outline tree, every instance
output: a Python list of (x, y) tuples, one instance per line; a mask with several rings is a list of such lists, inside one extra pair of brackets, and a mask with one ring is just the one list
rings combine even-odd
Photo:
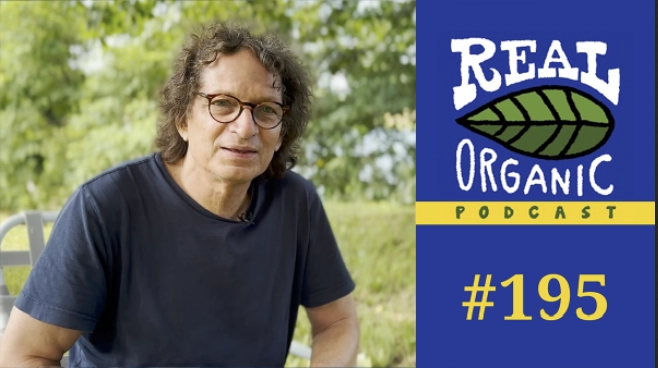
[[(304, 6), (293, 17), (298, 23), (299, 42), (304, 45), (312, 62), (312, 68), (318, 72), (321, 82), (316, 94), (314, 119), (308, 133), (309, 142), (303, 164), (313, 179), (325, 188), (328, 195), (348, 200), (363, 195), (371, 199), (397, 199), (409, 203), (415, 199), (415, 2), (371, 1), (356, 2), (343, 0), (332, 4), (323, 2), (301, 2)], [(332, 86), (332, 81), (346, 81), (344, 89)]]
[(256, 33), (267, 31), (277, 33), (302, 54), (316, 81), (313, 115), (305, 139), (298, 171), (313, 180), (325, 196), (341, 199), (369, 198), (411, 202), (415, 200), (415, 2), (365, 1), (316, 2), (285, 0), (263, 2), (241, 1), (192, 1), (114, 1), (0, 2), (0, 33), (2, 49), (0, 56), (0, 126), (3, 131), (0, 146), (0, 210), (59, 207), (77, 186), (102, 171), (122, 162), (151, 152), (158, 118), (158, 94), (167, 77), (175, 54), (193, 25), (213, 20), (230, 21), (251, 25)]
[(77, 31), (80, 25), (77, 19), (83, 19), (83, 15), (68, 2), (47, 2), (36, 5), (26, 2), (1, 2), (0, 8), (0, 99), (0, 150), (0, 209), (35, 207), (65, 193), (61, 189), (63, 178), (61, 159), (66, 151), (64, 132), (70, 116), (76, 112), (78, 100), (81, 94), (81, 87), (85, 79), (84, 75), (70, 66), (70, 48), (81, 41)]

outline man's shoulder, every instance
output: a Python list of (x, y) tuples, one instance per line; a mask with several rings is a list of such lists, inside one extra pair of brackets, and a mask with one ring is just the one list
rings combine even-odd
[(140, 197), (140, 193), (145, 190), (150, 190), (148, 187), (153, 185), (153, 178), (157, 177), (156, 153), (140, 157), (124, 161), (113, 166), (94, 176), (79, 186), (77, 193), (87, 199), (104, 208), (112, 208), (119, 207), (132, 202)]
[(280, 191), (291, 194), (304, 195), (307, 197), (314, 197), (318, 195), (317, 188), (313, 182), (300, 174), (289, 169), (282, 177), (274, 182), (274, 184)]
[(321, 192), (311, 179), (307, 178), (300, 173), (289, 170), (278, 179), (271, 181), (269, 186), (268, 195), (277, 206), (282, 206), (288, 211), (292, 211), (296, 210), (307, 214), (314, 213), (323, 208), (321, 196)]
[(81, 188), (86, 191), (97, 192), (102, 192), (108, 190), (117, 189), (122, 184), (127, 181), (133, 181), (137, 179), (135, 176), (147, 175), (152, 171), (154, 166), (155, 154), (139, 157), (124, 161), (104, 170), (81, 184)]
[(125, 161), (111, 167), (96, 175), (79, 185), (63, 205), (61, 212), (67, 214), (61, 218), (67, 218), (72, 221), (62, 222), (63, 226), (80, 226), (75, 222), (92, 216), (106, 227), (116, 223), (128, 213), (132, 204), (137, 203), (141, 192), (149, 189), (139, 186), (149, 178), (149, 171), (154, 170), (148, 166), (153, 166), (154, 154)]

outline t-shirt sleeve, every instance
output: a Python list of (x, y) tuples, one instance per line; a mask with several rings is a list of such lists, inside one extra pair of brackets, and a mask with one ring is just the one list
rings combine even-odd
[(355, 289), (355, 284), (345, 264), (325, 210), (317, 193), (313, 189), (310, 193), (309, 203), (310, 225), (310, 237), (307, 256), (301, 302), (304, 307), (317, 307), (329, 303), (347, 295)]
[(38, 320), (65, 328), (81, 331), (93, 331), (99, 317), (103, 312), (107, 295), (106, 273), (108, 269), (107, 241), (104, 235), (106, 231), (100, 222), (95, 204), (81, 187), (71, 197), (62, 209), (54, 225), (45, 248), (37, 260), (28, 278), (15, 303), (16, 307)]

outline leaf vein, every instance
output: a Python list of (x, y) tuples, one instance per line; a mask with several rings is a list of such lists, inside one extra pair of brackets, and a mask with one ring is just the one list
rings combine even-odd
[(582, 127), (582, 125), (578, 125), (570, 138), (567, 144), (559, 154), (559, 156), (564, 156), (569, 150), (576, 140)]
[[(589, 121), (585, 120), (581, 121), (557, 120), (556, 121), (548, 120), (543, 120), (541, 121), (517, 122), (507, 122), (506, 126), (514, 126), (537, 125), (551, 125), (555, 124), (568, 125), (578, 125), (594, 127), (607, 128), (607, 124), (604, 124), (600, 122)], [(497, 121), (477, 121), (473, 122), (469, 122), (469, 125), (477, 126), (478, 125), (500, 125), (501, 122)]]
[(507, 121), (506, 120), (504, 115), (495, 105), (491, 105), (490, 107), (491, 111), (495, 113), (501, 122)]
[(552, 115), (554, 120), (556, 121), (560, 120), (559, 114), (558, 113), (555, 107), (548, 97), (543, 91), (539, 90), (538, 90), (534, 92), (536, 92), (548, 108), (550, 111)]
[(499, 130), (494, 133), (493, 137), (498, 137), (506, 130), (508, 126), (503, 124)]
[(529, 130), (530, 126), (531, 125), (526, 125), (522, 130), (513, 137), (506, 142), (507, 144), (511, 146), (512, 144), (518, 140)]
[(581, 115), (578, 109), (576, 108), (572, 93), (571, 91), (565, 91), (565, 92), (569, 106), (571, 110), (575, 117), (576, 122), (581, 120)]
[(557, 138), (563, 126), (562, 124), (557, 124), (557, 127), (548, 139), (533, 152), (534, 154), (538, 154), (542, 152), (545, 149)]
[(523, 116), (525, 121), (532, 121), (528, 112), (525, 108), (516, 97), (512, 96), (510, 99)]

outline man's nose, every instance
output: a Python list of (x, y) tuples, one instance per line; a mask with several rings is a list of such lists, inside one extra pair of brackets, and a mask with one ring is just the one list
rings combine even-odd
[(242, 138), (249, 138), (257, 134), (259, 130), (258, 127), (253, 118), (252, 111), (249, 107), (245, 107), (239, 117), (233, 122), (229, 126), (231, 127), (232, 131), (239, 135)]

